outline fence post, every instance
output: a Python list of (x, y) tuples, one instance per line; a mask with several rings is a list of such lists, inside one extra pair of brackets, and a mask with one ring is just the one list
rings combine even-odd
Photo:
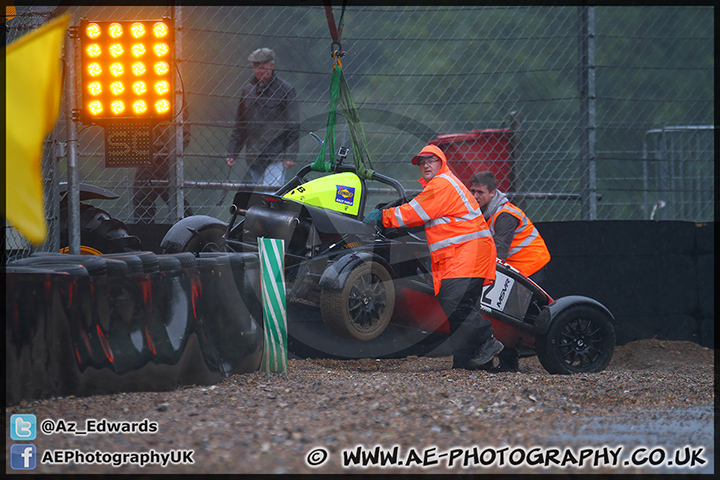
[(597, 190), (596, 167), (596, 100), (595, 77), (595, 24), (594, 7), (586, 6), (580, 6), (579, 54), (580, 78), (581, 153), (582, 169), (582, 185), (581, 189), (582, 209), (582, 219), (587, 220), (597, 220)]
[[(510, 144), (511, 178), (511, 188), (512, 192), (516, 193), (520, 192), (525, 193), (524, 177), (525, 171), (525, 165), (523, 165), (523, 145), (522, 118), (520, 112), (512, 110), (509, 114)], [(525, 199), (520, 197), (514, 203), (524, 209)]]
[[(174, 164), (170, 171), (169, 182), (172, 187), (172, 192), (170, 205), (176, 219), (182, 219), (184, 215), (184, 147), (183, 143), (184, 131), (184, 116), (181, 112), (187, 107), (182, 103), (183, 97), (183, 93), (181, 89), (181, 82), (175, 81), (174, 102), (176, 107), (175, 118), (173, 122), (174, 143), (173, 154)], [(175, 44), (174, 53), (174, 63), (177, 69), (174, 74), (179, 81), (182, 73), (181, 69), (182, 39), (182, 6), (174, 5), (172, 9), (173, 24)], [(176, 110), (180, 104), (182, 106), (181, 110)]]
[(77, 154), (78, 135), (74, 115), (76, 94), (75, 89), (76, 78), (75, 61), (75, 45), (74, 30), (71, 26), (67, 35), (64, 54), (66, 79), (65, 84), (66, 90), (65, 94), (67, 127), (67, 164), (68, 186), (67, 196), (68, 208), (68, 250), (70, 254), (80, 254), (81, 237), (80, 222), (79, 177)]

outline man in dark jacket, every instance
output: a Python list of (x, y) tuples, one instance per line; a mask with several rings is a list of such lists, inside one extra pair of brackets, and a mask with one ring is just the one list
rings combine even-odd
[(299, 128), (299, 113), (295, 89), (287, 82), (274, 73), (274, 51), (268, 48), (261, 48), (254, 51), (248, 58), (252, 64), (254, 76), (243, 86), (236, 116), (236, 121), (228, 151), (230, 156), (225, 160), (229, 166), (233, 166), (241, 150), (245, 146), (245, 159), (249, 168), (245, 179), (261, 185), (280, 186), (284, 183), (286, 170), (294, 165), (298, 150)]
[[(134, 216), (136, 223), (154, 223), (156, 210), (155, 202), (160, 197), (169, 207), (171, 204), (170, 197), (172, 190), (167, 186), (153, 185), (153, 180), (169, 180), (170, 168), (174, 167), (172, 144), (175, 140), (173, 126), (169, 123), (158, 123), (153, 129), (153, 145), (154, 149), (153, 164), (137, 168), (134, 181), (133, 208)], [(186, 106), (183, 110), (183, 150), (188, 147), (190, 140), (190, 129), (188, 111)], [(184, 199), (184, 217), (191, 216), (193, 213), (188, 201)]]

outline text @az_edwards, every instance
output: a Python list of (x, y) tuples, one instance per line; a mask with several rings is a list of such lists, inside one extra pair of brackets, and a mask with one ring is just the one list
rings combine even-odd
[(145, 419), (138, 421), (111, 421), (104, 418), (99, 419), (87, 418), (84, 425), (73, 421), (69, 421), (62, 419), (45, 419), (40, 422), (39, 429), (44, 435), (63, 434), (79, 435), (98, 434), (153, 434), (159, 431), (159, 423)]

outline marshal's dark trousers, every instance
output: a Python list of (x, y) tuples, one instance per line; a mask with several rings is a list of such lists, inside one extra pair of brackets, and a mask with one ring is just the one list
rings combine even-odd
[(493, 333), (493, 329), (489, 320), (482, 316), (479, 305), (484, 279), (480, 278), (452, 278), (443, 279), (437, 297), (442, 309), (448, 318), (450, 333), (450, 341), (453, 351), (453, 368), (466, 368), (468, 363), (480, 346), (490, 339)]

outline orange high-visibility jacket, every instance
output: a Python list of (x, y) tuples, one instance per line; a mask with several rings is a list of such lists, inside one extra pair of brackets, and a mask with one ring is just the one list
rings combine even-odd
[(515, 230), (506, 261), (526, 276), (530, 276), (538, 271), (550, 261), (550, 255), (544, 240), (540, 235), (537, 229), (521, 209), (509, 202), (507, 202), (491, 216), (488, 223), (493, 234), (495, 233), (494, 227), (496, 219), (500, 213), (508, 213), (517, 218), (519, 222), (518, 226)]
[(474, 197), (451, 171), (447, 165), (447, 160), (441, 149), (433, 145), (432, 152), (442, 160), (442, 167), (428, 183), (421, 177), (420, 182), (424, 188), (413, 200), (400, 206), (383, 210), (383, 226), (393, 228), (425, 225), (426, 238), (431, 255), (434, 291), (437, 296), (441, 281), (447, 278), (485, 278), (484, 285), (489, 285), (495, 280), (496, 258), (496, 247), (489, 228)]

